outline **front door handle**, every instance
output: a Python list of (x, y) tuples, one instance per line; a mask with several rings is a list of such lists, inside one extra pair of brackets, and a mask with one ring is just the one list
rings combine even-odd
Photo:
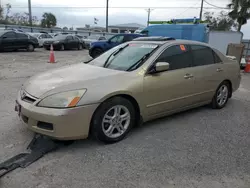
[(193, 78), (193, 75), (189, 74), (187, 74), (183, 77), (186, 79), (190, 79)]
[(216, 68), (218, 69), (215, 71), (220, 72), (222, 72), (224, 70), (220, 68)]

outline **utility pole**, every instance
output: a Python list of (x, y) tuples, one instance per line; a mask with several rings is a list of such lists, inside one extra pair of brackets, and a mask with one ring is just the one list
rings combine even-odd
[(106, 32), (108, 32), (108, 12), (109, 4), (109, 0), (106, 0)]
[(147, 26), (149, 26), (150, 16), (150, 14), (153, 9), (148, 8), (146, 11), (148, 12), (148, 15)]
[(204, 0), (201, 0), (201, 4), (200, 15), (200, 22), (202, 20), (203, 10), (203, 8)]
[(31, 27), (32, 25), (32, 18), (31, 5), (31, 0), (28, 0), (29, 16), (29, 23)]

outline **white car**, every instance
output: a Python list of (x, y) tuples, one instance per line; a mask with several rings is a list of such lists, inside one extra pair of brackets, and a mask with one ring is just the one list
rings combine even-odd
[(53, 38), (50, 34), (44, 33), (29, 33), (29, 35), (30, 35), (37, 38), (39, 43), (39, 47), (43, 47), (43, 44), (46, 39), (47, 42), (48, 39), (52, 39)]

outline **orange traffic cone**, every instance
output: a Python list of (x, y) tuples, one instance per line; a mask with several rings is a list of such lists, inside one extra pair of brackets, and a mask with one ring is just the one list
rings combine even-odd
[(48, 64), (49, 63), (57, 63), (55, 61), (55, 57), (53, 49), (53, 45), (51, 43), (50, 51), (50, 55)]
[(250, 56), (248, 56), (247, 59), (246, 66), (244, 72), (249, 73), (250, 73)]

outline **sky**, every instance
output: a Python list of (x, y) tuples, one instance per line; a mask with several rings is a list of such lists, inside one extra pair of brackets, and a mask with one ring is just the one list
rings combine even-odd
[[(136, 23), (146, 25), (148, 16), (147, 9), (153, 7), (150, 16), (150, 20), (154, 21), (161, 20), (169, 20), (175, 18), (186, 18), (199, 17), (200, 12), (201, 0), (130, 0), (109, 0), (109, 25), (128, 23)], [(44, 12), (51, 12), (57, 17), (58, 27), (83, 27), (87, 24), (94, 25), (94, 18), (99, 19), (97, 26), (105, 26), (106, 14), (106, 0), (94, 0), (90, 1), (82, 0), (72, 0), (68, 1), (64, 0), (31, 0), (32, 8), (32, 15), (36, 16), (40, 19)], [(0, 0), (2, 5), (9, 3), (12, 5), (12, 9), (11, 13), (20, 12), (28, 12), (28, 0)], [(219, 7), (225, 7), (231, 0), (205, 0), (209, 3)], [(216, 14), (224, 9), (215, 8), (204, 2), (204, 12), (213, 12)], [(244, 38), (250, 38), (250, 19), (248, 24), (242, 27), (242, 31), (244, 34)]]

